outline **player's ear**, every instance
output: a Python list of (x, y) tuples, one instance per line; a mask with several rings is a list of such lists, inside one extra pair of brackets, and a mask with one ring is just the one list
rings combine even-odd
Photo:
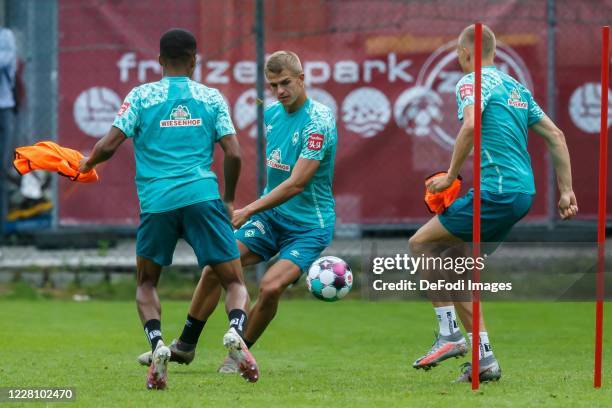
[(159, 63), (162, 67), (165, 66), (165, 62), (163, 58), (160, 53), (160, 55), (158, 55), (158, 61)]
[(302, 85), (304, 84), (304, 77), (305, 79), (304, 73), (300, 73), (298, 76), (299, 79)]

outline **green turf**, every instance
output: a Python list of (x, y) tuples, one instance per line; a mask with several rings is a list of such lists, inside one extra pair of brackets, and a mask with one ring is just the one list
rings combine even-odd
[[(189, 366), (171, 365), (168, 391), (147, 391), (144, 386), (146, 370), (136, 364), (136, 356), (148, 347), (133, 304), (129, 302), (0, 301), (0, 319), (2, 326), (0, 386), (33, 387), (76, 387), (77, 403), (52, 404), (53, 407), (68, 406), (175, 406), (180, 407), (253, 406), (385, 406), (450, 407), (473, 406), (501, 407), (508, 406), (612, 406), (612, 363), (604, 361), (604, 382), (602, 390), (593, 390), (592, 383), (594, 305), (587, 303), (490, 303), (485, 305), (492, 343), (503, 370), (502, 382), (482, 385), (479, 392), (472, 392), (468, 384), (451, 384), (462, 361), (453, 359), (427, 373), (410, 368), (411, 362), (431, 344), (434, 325), (433, 312), (425, 302), (377, 302), (345, 301), (332, 304), (317, 301), (289, 300), (282, 303), (277, 318), (253, 350), (261, 369), (261, 381), (251, 385), (237, 376), (223, 376), (214, 372), (224, 355), (221, 340), (227, 321), (219, 308), (207, 325), (194, 362)], [(186, 302), (164, 302), (163, 328), (167, 341), (179, 334), (188, 306)], [(609, 328), (612, 318), (607, 313), (604, 356), (610, 357), (612, 332)]]

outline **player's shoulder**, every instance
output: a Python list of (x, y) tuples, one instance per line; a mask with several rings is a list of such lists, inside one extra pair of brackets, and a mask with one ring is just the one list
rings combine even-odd
[(264, 111), (264, 120), (267, 121), (271, 120), (274, 117), (278, 115), (283, 112), (284, 108), (280, 102), (278, 101), (277, 101), (265, 106)]
[(511, 75), (501, 71), (500, 70), (499, 74), (504, 84), (505, 89), (509, 92), (517, 91), (524, 96), (533, 99), (533, 94), (529, 88)]
[(149, 91), (154, 91), (160, 89), (167, 88), (168, 86), (166, 82), (161, 80), (160, 81), (156, 81), (144, 83), (137, 86), (133, 88), (133, 92), (134, 91), (141, 93)]
[[(482, 71), (482, 86), (484, 90), (494, 88), (500, 84), (505, 81), (503, 72), (499, 70), (494, 67), (485, 67)], [(455, 89), (456, 94), (464, 94), (467, 88), (473, 87), (475, 84), (475, 75), (474, 71), (464, 75), (458, 82)]]
[(224, 101), (221, 91), (216, 88), (210, 87), (203, 84), (197, 81), (189, 80), (189, 88), (193, 98), (200, 101), (207, 103), (219, 103)]
[(475, 81), (475, 77), (473, 72), (466, 74), (463, 76), (461, 78), (457, 83), (455, 88), (455, 92), (458, 93), (460, 92), (461, 88), (467, 85), (473, 85)]
[(462, 84), (469, 83), (473, 83), (474, 81), (475, 76), (474, 72), (469, 72), (471, 73), (465, 74), (463, 75), (458, 82), (457, 85), (458, 86)]
[(309, 117), (311, 122), (319, 124), (330, 127), (335, 127), (335, 117), (332, 109), (321, 103), (311, 99), (308, 107), (307, 108), (307, 114)]
[(167, 83), (161, 81), (144, 83), (133, 88), (128, 95), (128, 98), (135, 102), (139, 102), (144, 107), (164, 102), (167, 100), (168, 88)]

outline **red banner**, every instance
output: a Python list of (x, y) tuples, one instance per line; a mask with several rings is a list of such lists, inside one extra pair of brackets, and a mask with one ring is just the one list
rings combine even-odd
[[(339, 30), (366, 13), (362, 7), (349, 7), (349, 2), (299, 2), (308, 12), (301, 12), (300, 6), (284, 7), (282, 2), (266, 1), (266, 52), (282, 49), (296, 51), (302, 60), (309, 96), (335, 110), (339, 133), (334, 186), (339, 222), (369, 224), (418, 223), (429, 217), (423, 202), (424, 178), (435, 171), (447, 170), (458, 127), (455, 87), (462, 74), (456, 61), (455, 38), (470, 21), (468, 16), (448, 20), (432, 15), (402, 27), (382, 19), (377, 26)], [(159, 36), (168, 28), (178, 26), (192, 30), (198, 38), (201, 59), (193, 78), (221, 90), (227, 99), (241, 143), (244, 161), (236, 205), (243, 205), (255, 198), (256, 73), (252, 2), (228, 1), (184, 2), (147, 1), (142, 3), (125, 1), (108, 2), (60, 0), (60, 144), (87, 151), (107, 131), (126, 94), (134, 86), (161, 78), (157, 60)], [(134, 163), (131, 142), (127, 142), (112, 160), (100, 167), (101, 182), (96, 185), (78, 185), (60, 182), (60, 223), (136, 224), (138, 220), (138, 207), (134, 184)], [(526, 85), (546, 111), (546, 23), (511, 18), (528, 6), (501, 7), (495, 2), (492, 26), (498, 38), (496, 65)], [(575, 185), (582, 214), (595, 215), (595, 200), (589, 205), (596, 183), (581, 172), (595, 173), (596, 148), (575, 143), (577, 131), (572, 122), (574, 116), (590, 130), (591, 106), (575, 114), (567, 106), (584, 106), (570, 98), (587, 98), (591, 89), (576, 82), (580, 75), (558, 72), (559, 89), (559, 124), (566, 130), (574, 163)], [(528, 220), (547, 218), (547, 167), (544, 143), (532, 135), (529, 146), (538, 194)], [(391, 19), (398, 7), (409, 9), (411, 5), (392, 1), (360, 2), (374, 8)], [(471, 184), (471, 160), (463, 166), (464, 185)], [(596, 80), (596, 59), (583, 67)], [(147, 4), (146, 20), (141, 7), (133, 4)], [(221, 157), (216, 158), (215, 167), (218, 171)], [(573, 48), (581, 46), (569, 37)]]

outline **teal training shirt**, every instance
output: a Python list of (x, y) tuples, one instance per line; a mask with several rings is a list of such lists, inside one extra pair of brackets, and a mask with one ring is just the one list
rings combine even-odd
[[(517, 193), (536, 194), (530, 158), (527, 148), (528, 127), (536, 123), (544, 117), (544, 113), (534, 100), (530, 91), (512, 77), (492, 66), (482, 67), (482, 104), (481, 175), (481, 190), (497, 193)], [(458, 107), (458, 118), (462, 121), (464, 107), (474, 104), (474, 72), (464, 76), (456, 85), (456, 96)]]
[(289, 177), (298, 159), (302, 158), (321, 161), (319, 167), (303, 191), (274, 209), (299, 225), (316, 228), (324, 228), (333, 227), (335, 223), (335, 206), (332, 190), (334, 163), (337, 140), (336, 122), (332, 111), (320, 103), (308, 99), (297, 112), (287, 113), (282, 105), (278, 102), (268, 107), (264, 114), (267, 141), (266, 147), (267, 183), (264, 196)]
[(216, 176), (211, 170), (215, 142), (227, 135), (236, 133), (230, 117), (227, 105), (219, 91), (205, 86), (186, 77), (165, 77), (160, 81), (141, 85), (135, 88), (129, 93), (119, 111), (113, 125), (133, 140), (136, 166), (135, 180), (142, 213), (164, 212), (196, 203), (220, 198)]

